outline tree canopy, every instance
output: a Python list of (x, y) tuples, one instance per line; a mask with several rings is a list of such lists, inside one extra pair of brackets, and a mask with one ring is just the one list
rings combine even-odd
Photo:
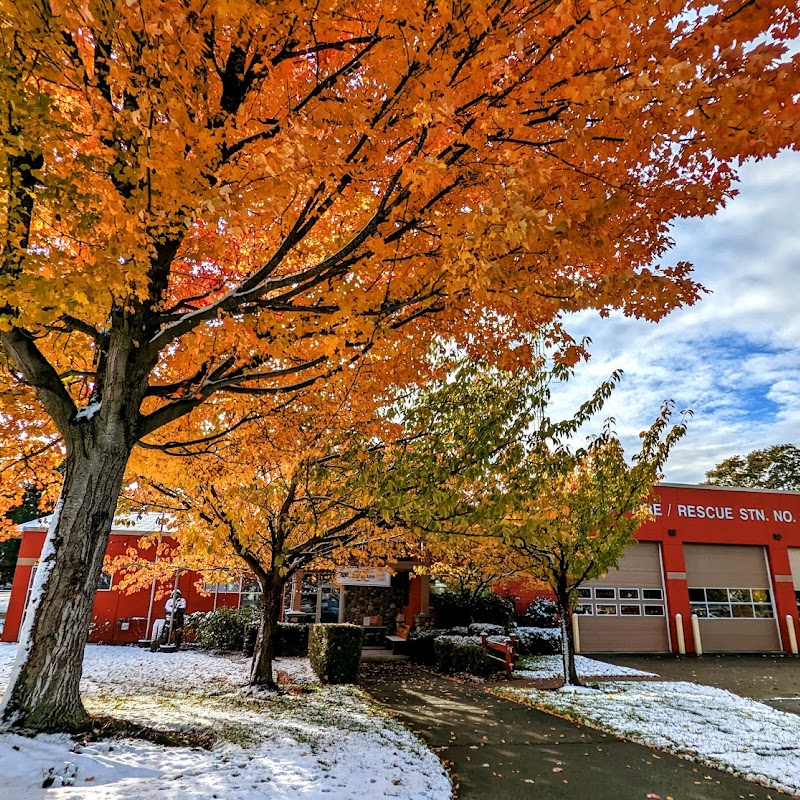
[[(4, 156), (0, 164), (0, 340), (6, 357), (0, 365), (0, 503), (17, 505), (24, 480), (64, 482), (23, 635), (27, 644), (0, 714), (28, 727), (78, 726), (87, 720), (78, 693), (79, 663), (108, 531), (132, 449), (165, 429), (169, 443), (180, 442), (181, 420), (199, 414), (219, 436), (249, 414), (246, 398), (323, 390), (372, 359), (387, 382), (401, 385), (426, 377), (429, 339), (452, 335), (463, 348), (510, 368), (530, 361), (522, 335), (572, 309), (617, 309), (653, 320), (700, 296), (688, 264), (662, 264), (674, 218), (713, 213), (733, 192), (735, 161), (796, 145), (797, 56), (787, 52), (799, 29), (796, 8), (773, 2), (674, 0), (659, 3), (381, 2), (262, 3), (257, 0), (88, 0), (82, 3), (1, 0), (0, 5), (0, 135)], [(575, 344), (565, 339), (564, 357), (575, 358)]]
[(800, 448), (793, 444), (783, 444), (752, 451), (745, 456), (735, 455), (724, 460), (706, 473), (706, 483), (713, 485), (735, 486), (792, 491), (800, 491)]

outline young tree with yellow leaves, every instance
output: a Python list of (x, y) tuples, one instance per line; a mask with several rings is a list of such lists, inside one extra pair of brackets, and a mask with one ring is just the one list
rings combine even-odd
[(546, 584), (556, 597), (562, 637), (562, 659), (566, 685), (580, 685), (575, 665), (571, 615), (578, 590), (585, 582), (600, 576), (616, 565), (641, 524), (650, 518), (648, 497), (661, 472), (672, 447), (686, 432), (685, 420), (669, 428), (671, 404), (664, 404), (660, 415), (650, 428), (641, 434), (641, 448), (631, 464), (627, 462), (621, 444), (608, 423), (601, 435), (593, 439), (587, 448), (573, 451), (566, 447), (551, 449), (544, 443), (533, 451), (517, 473), (509, 481), (508, 508), (500, 529), (504, 543), (524, 565), (529, 573)]
[[(252, 685), (274, 685), (272, 667), (282, 592), (292, 576), (300, 570), (330, 564), (332, 558), (350, 564), (375, 566), (419, 549), (414, 497), (423, 498), (443, 515), (451, 514), (450, 494), (441, 492), (442, 464), (449, 472), (449, 490), (487, 471), (488, 463), (511, 448), (518, 459), (521, 434), (545, 401), (545, 379), (537, 370), (504, 373), (466, 359), (444, 379), (419, 390), (385, 394), (386, 404), (363, 416), (369, 405), (359, 394), (364, 391), (373, 402), (380, 397), (369, 370), (364, 370), (358, 385), (344, 388), (336, 403), (315, 393), (296, 398), (288, 409), (262, 398), (251, 406), (252, 420), (217, 440), (208, 429), (195, 445), (163, 443), (163, 449), (142, 449), (132, 458), (131, 469), (138, 471), (135, 501), (162, 507), (167, 502), (175, 518), (180, 563), (208, 566), (234, 562), (252, 572), (260, 586), (260, 624), (250, 679)], [(453, 541), (430, 541), (438, 570), (453, 554)], [(441, 445), (445, 434), (456, 448), (443, 463)], [(479, 418), (464, 415), (464, 408), (484, 409)], [(446, 367), (441, 355), (432, 361), (438, 370)], [(452, 427), (457, 416), (463, 423)]]
[(653, 320), (699, 296), (688, 264), (660, 267), (671, 219), (711, 213), (730, 195), (736, 159), (770, 155), (797, 142), (794, 97), (800, 77), (786, 46), (797, 34), (797, 9), (775, 2), (671, 0), (655, 3), (580, 2), (431, 4), (424, 0), (263, 4), (254, 0), (89, 0), (79, 3), (3, 0), (0, 4), (0, 223), (3, 241), (0, 269), (0, 340), (6, 356), (0, 374), (3, 502), (18, 503), (17, 472), (36, 460), (36, 473), (64, 458), (64, 481), (35, 582), (19, 655), (0, 712), (5, 723), (38, 729), (77, 729), (88, 722), (78, 691), (83, 648), (109, 530), (130, 454), (162, 429), (177, 442), (181, 417), (225, 413), (202, 407), (214, 399), (318, 389), (366, 356), (386, 363), (386, 378), (404, 383), (424, 373), (429, 338), (452, 332), (465, 346), (506, 363), (525, 363), (531, 354), (508, 345), (565, 310), (618, 308)]

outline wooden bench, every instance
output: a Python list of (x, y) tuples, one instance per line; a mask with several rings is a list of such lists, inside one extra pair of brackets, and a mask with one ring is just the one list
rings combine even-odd
[(517, 654), (517, 646), (516, 637), (512, 635), (503, 643), (489, 641), (489, 636), (485, 633), (481, 635), (481, 645), (486, 652), (488, 658), (493, 661), (502, 664), (506, 671), (508, 677), (510, 680), (516, 662)]
[(392, 655), (400, 655), (404, 653), (400, 652), (405, 650), (406, 638), (396, 635), (385, 635), (386, 649), (392, 649)]
[(385, 640), (386, 644), (386, 648), (392, 650), (392, 655), (401, 655), (405, 649), (405, 644), (410, 631), (410, 626), (403, 623), (397, 623), (395, 634), (391, 635), (386, 635)]

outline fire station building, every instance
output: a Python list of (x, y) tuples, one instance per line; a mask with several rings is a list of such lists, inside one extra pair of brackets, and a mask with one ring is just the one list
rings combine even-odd
[[(662, 484), (655, 487), (652, 504), (653, 520), (642, 526), (636, 535), (637, 542), (628, 547), (617, 568), (579, 589), (579, 602), (575, 608), (581, 653), (615, 652), (796, 652), (799, 635), (797, 599), (800, 595), (800, 493), (723, 487)], [(517, 607), (522, 611), (531, 597), (517, 597)]]
[[(581, 588), (574, 614), (582, 653), (618, 652), (796, 652), (800, 634), (797, 599), (800, 595), (800, 493), (720, 487), (661, 484), (655, 487), (652, 502), (653, 519), (641, 527), (616, 568)], [(405, 565), (394, 574), (344, 580), (311, 573), (299, 581), (286, 601), (287, 617), (315, 621), (360, 621), (368, 615), (381, 615), (385, 625), (396, 618), (413, 625), (415, 619), (428, 617), (427, 576), (414, 576), (411, 565)], [(162, 615), (163, 600), (172, 588), (172, 581), (127, 594), (115, 587), (115, 576), (108, 575), (97, 594), (90, 640), (123, 643), (145, 638), (154, 619)], [(16, 641), (46, 528), (38, 521), (25, 525), (2, 641)], [(189, 612), (249, 604), (256, 600), (255, 587), (244, 578), (225, 584), (204, 584), (199, 574), (177, 570), (174, 580), (184, 594)], [(143, 561), (155, 558), (157, 536), (168, 537), (156, 515), (141, 515), (132, 528), (130, 522), (112, 530), (108, 553), (112, 557), (137, 547)], [(518, 611), (523, 612), (535, 594), (513, 590)], [(149, 535), (149, 546), (139, 545), (142, 535)]]

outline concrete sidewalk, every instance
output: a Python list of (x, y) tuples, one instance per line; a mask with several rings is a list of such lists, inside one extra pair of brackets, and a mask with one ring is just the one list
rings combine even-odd
[(444, 679), (412, 664), (363, 664), (360, 685), (377, 700), (391, 709), (406, 726), (419, 734), (440, 757), (451, 772), (459, 800), (655, 800), (738, 800), (777, 800), (781, 794), (727, 774), (596, 731), (494, 696), (478, 684), (466, 684)]

